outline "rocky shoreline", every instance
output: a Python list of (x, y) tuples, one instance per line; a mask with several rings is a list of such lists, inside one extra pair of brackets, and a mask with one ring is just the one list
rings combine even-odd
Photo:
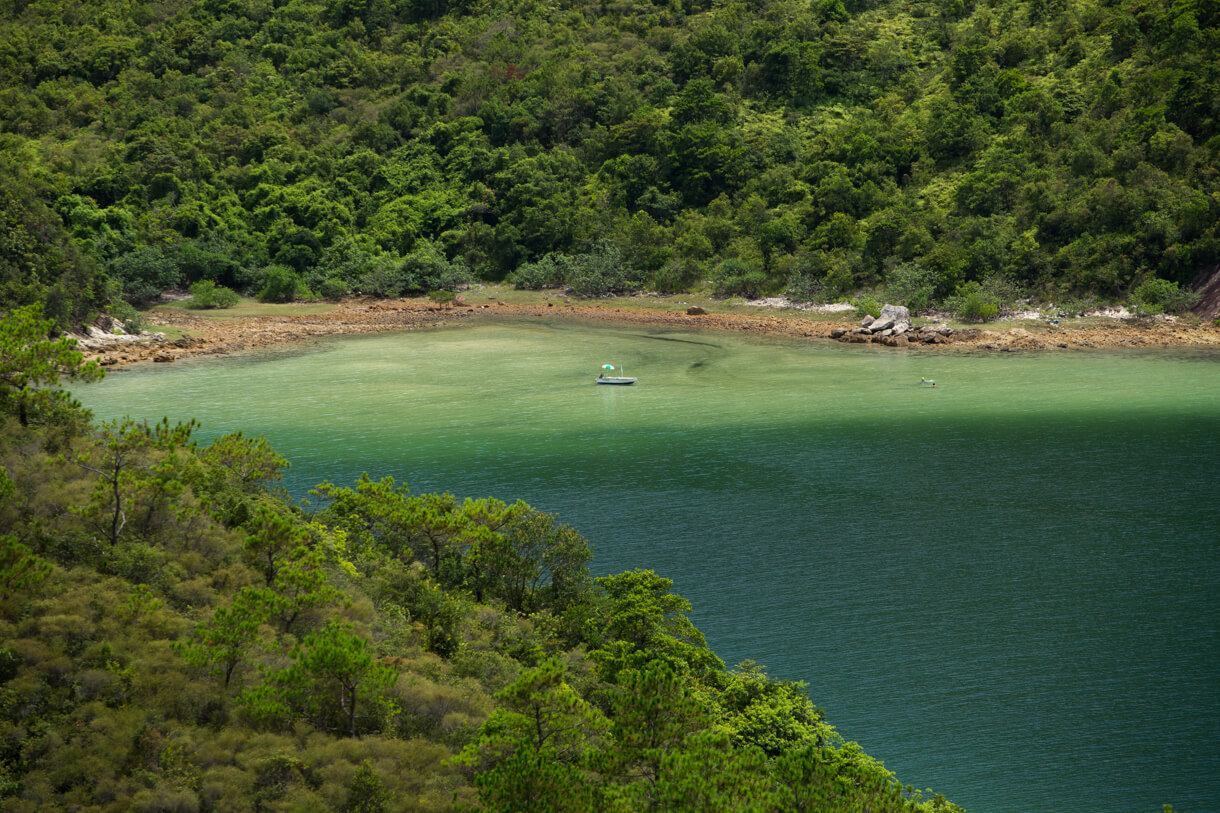
[(730, 314), (703, 312), (701, 308), (682, 310), (654, 310), (626, 305), (580, 305), (562, 298), (535, 305), (510, 304), (495, 300), (480, 303), (456, 302), (444, 305), (418, 299), (378, 300), (348, 300), (323, 313), (293, 313), (290, 308), (274, 315), (205, 315), (187, 310), (153, 309), (146, 318), (152, 328), (171, 328), (186, 335), (182, 338), (168, 339), (164, 333), (146, 332), (137, 338), (95, 330), (77, 339), (86, 356), (108, 367), (144, 362), (169, 362), (190, 356), (231, 354), (324, 337), (389, 332), (457, 324), (487, 318), (558, 318), (599, 322), (710, 329), (783, 336), (813, 340), (831, 340), (888, 345), (900, 351), (1028, 351), (1111, 348), (1220, 348), (1220, 329), (1215, 324), (1132, 318), (1122, 319), (1065, 320), (1062, 324), (1031, 322), (1029, 327), (1005, 327), (953, 329), (934, 320), (920, 320), (903, 339), (860, 329), (860, 320), (845, 315), (819, 318), (792, 314)]

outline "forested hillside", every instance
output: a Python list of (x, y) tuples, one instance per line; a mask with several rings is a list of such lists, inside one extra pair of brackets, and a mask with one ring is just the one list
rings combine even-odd
[(716, 292), (834, 298), (870, 287), (918, 308), (973, 291), (998, 302), (1022, 296), (1120, 299), (1152, 277), (1180, 285), (1220, 264), (1220, 3), (1215, 0), (860, 0), (644, 1), (420, 0), (161, 0), (6, 0), (0, 30), (0, 304), (41, 303), (63, 325), (112, 305), (121, 316), (166, 289), (201, 280), (277, 299), (451, 289), (474, 277), (531, 286), (567, 283), (581, 293), (710, 285)]
[(405, 483), (365, 476), (350, 486), (319, 484), (308, 504), (295, 503), (274, 488), (288, 462), (260, 439), (233, 432), (202, 446), (193, 439), (198, 426), (113, 421), (94, 427), (56, 382), (101, 376), (65, 339), (49, 341), (35, 305), (0, 321), (0, 808), (11, 813), (62, 811), (201, 813), (296, 811), (725, 811), (865, 811), (907, 813), (961, 810), (938, 795), (926, 800), (831, 728), (800, 683), (772, 679), (753, 662), (726, 669), (685, 614), (692, 608), (660, 574), (640, 570), (592, 578), (588, 545), (577, 531), (523, 503), (412, 493)]

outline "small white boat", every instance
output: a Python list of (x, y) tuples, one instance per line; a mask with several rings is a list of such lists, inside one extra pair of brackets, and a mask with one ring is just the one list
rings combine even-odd
[[(631, 385), (637, 382), (638, 378), (619, 375), (608, 375), (604, 371), (596, 378), (596, 383), (600, 385)], [(613, 373), (614, 369), (613, 365), (603, 365), (603, 370)], [(622, 371), (620, 364), (620, 373)]]

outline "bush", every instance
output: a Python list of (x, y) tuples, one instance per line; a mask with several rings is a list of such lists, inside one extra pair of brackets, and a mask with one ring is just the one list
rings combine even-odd
[(638, 284), (631, 270), (627, 265), (618, 248), (606, 242), (601, 242), (590, 252), (572, 258), (572, 266), (569, 272), (568, 281), (578, 295), (588, 297), (621, 292)]
[(1060, 315), (1067, 316), (1081, 316), (1090, 311), (1097, 309), (1100, 305), (1099, 299), (1092, 295), (1088, 295), (1081, 297), (1070, 297), (1062, 299), (1059, 306)]
[(145, 326), (143, 319), (137, 310), (126, 301), (119, 300), (112, 303), (108, 309), (111, 316), (121, 322), (125, 332), (135, 335), (140, 333)]
[(239, 287), (244, 269), (228, 255), (237, 249), (227, 245), (222, 241), (212, 242), (188, 241), (171, 250), (169, 254), (174, 260), (182, 276), (187, 279), (208, 280), (231, 287)]
[(389, 298), (401, 296), (404, 289), (404, 283), (401, 266), (401, 262), (387, 256), (380, 258), (372, 263), (371, 268), (361, 276), (358, 283), (360, 292), (378, 297)]
[(436, 289), (455, 292), (469, 288), (474, 283), (474, 276), (463, 258), (458, 257), (443, 266), (436, 280)]
[(120, 282), (124, 299), (134, 304), (143, 304), (157, 299), (161, 293), (176, 286), (180, 279), (180, 272), (175, 262), (164, 255), (160, 249), (152, 246), (145, 246), (118, 257), (111, 265), (110, 271), (113, 277)]
[(210, 280), (203, 280), (190, 285), (192, 300), (188, 303), (188, 307), (198, 309), (224, 309), (233, 307), (240, 301), (240, 297), (232, 290), (222, 285), (218, 285)]
[(1131, 302), (1136, 312), (1145, 315), (1152, 315), (1162, 313), (1180, 313), (1197, 304), (1201, 297), (1195, 292), (1181, 290), (1178, 283), (1153, 277), (1137, 286), (1131, 294)]
[(687, 290), (697, 283), (701, 276), (703, 271), (701, 264), (698, 260), (688, 257), (675, 257), (668, 261), (662, 268), (655, 272), (653, 279), (653, 289), (660, 292), (675, 292)]
[(998, 317), (1000, 308), (995, 296), (987, 291), (976, 281), (970, 281), (958, 287), (957, 291), (954, 296), (948, 298), (946, 303), (953, 311), (957, 317), (963, 321), (980, 323), (994, 320)]
[(936, 272), (916, 262), (906, 262), (895, 266), (886, 277), (887, 300), (903, 304), (914, 313), (929, 310), (933, 305), (938, 280)]
[(305, 274), (306, 285), (326, 299), (339, 299), (358, 287), (369, 289), (362, 284), (363, 278), (380, 265), (393, 266), (395, 277), (402, 259), (384, 253), (369, 239), (344, 237), (339, 239), (323, 251), (316, 265)]
[(739, 295), (748, 298), (757, 298), (763, 291), (766, 281), (766, 276), (764, 272), (751, 263), (737, 258), (730, 258), (721, 262), (716, 268), (713, 278), (714, 292), (720, 296)]
[(882, 305), (876, 300), (870, 297), (865, 298), (853, 299), (852, 302), (856, 309), (856, 314), (858, 317), (871, 316), (874, 318), (880, 317)]
[(272, 265), (265, 270), (264, 284), (258, 296), (259, 300), (263, 302), (288, 302), (311, 297), (311, 293), (296, 271), (286, 266), (280, 265)]
[(350, 289), (347, 283), (339, 277), (331, 276), (322, 280), (317, 287), (317, 292), (321, 297), (331, 300), (336, 300), (341, 298), (349, 293)]
[(796, 256), (792, 275), (787, 291), (789, 297), (802, 301), (829, 302), (840, 301), (851, 292), (856, 290), (855, 271), (858, 255), (838, 251), (830, 252), (802, 252)]
[(469, 286), (474, 280), (463, 259), (449, 260), (439, 246), (431, 241), (424, 240), (418, 243), (416, 249), (404, 258), (401, 265), (400, 276), (404, 290), (411, 292), (424, 292), (436, 290), (446, 290), (455, 292)]
[(535, 290), (558, 287), (565, 283), (573, 266), (573, 258), (567, 255), (551, 253), (544, 256), (536, 262), (523, 264), (508, 275), (505, 280), (519, 290)]

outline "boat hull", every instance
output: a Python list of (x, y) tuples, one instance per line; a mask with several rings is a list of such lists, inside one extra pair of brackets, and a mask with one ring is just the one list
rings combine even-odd
[(632, 377), (607, 377), (603, 376), (596, 379), (596, 383), (600, 385), (632, 385), (639, 379)]

